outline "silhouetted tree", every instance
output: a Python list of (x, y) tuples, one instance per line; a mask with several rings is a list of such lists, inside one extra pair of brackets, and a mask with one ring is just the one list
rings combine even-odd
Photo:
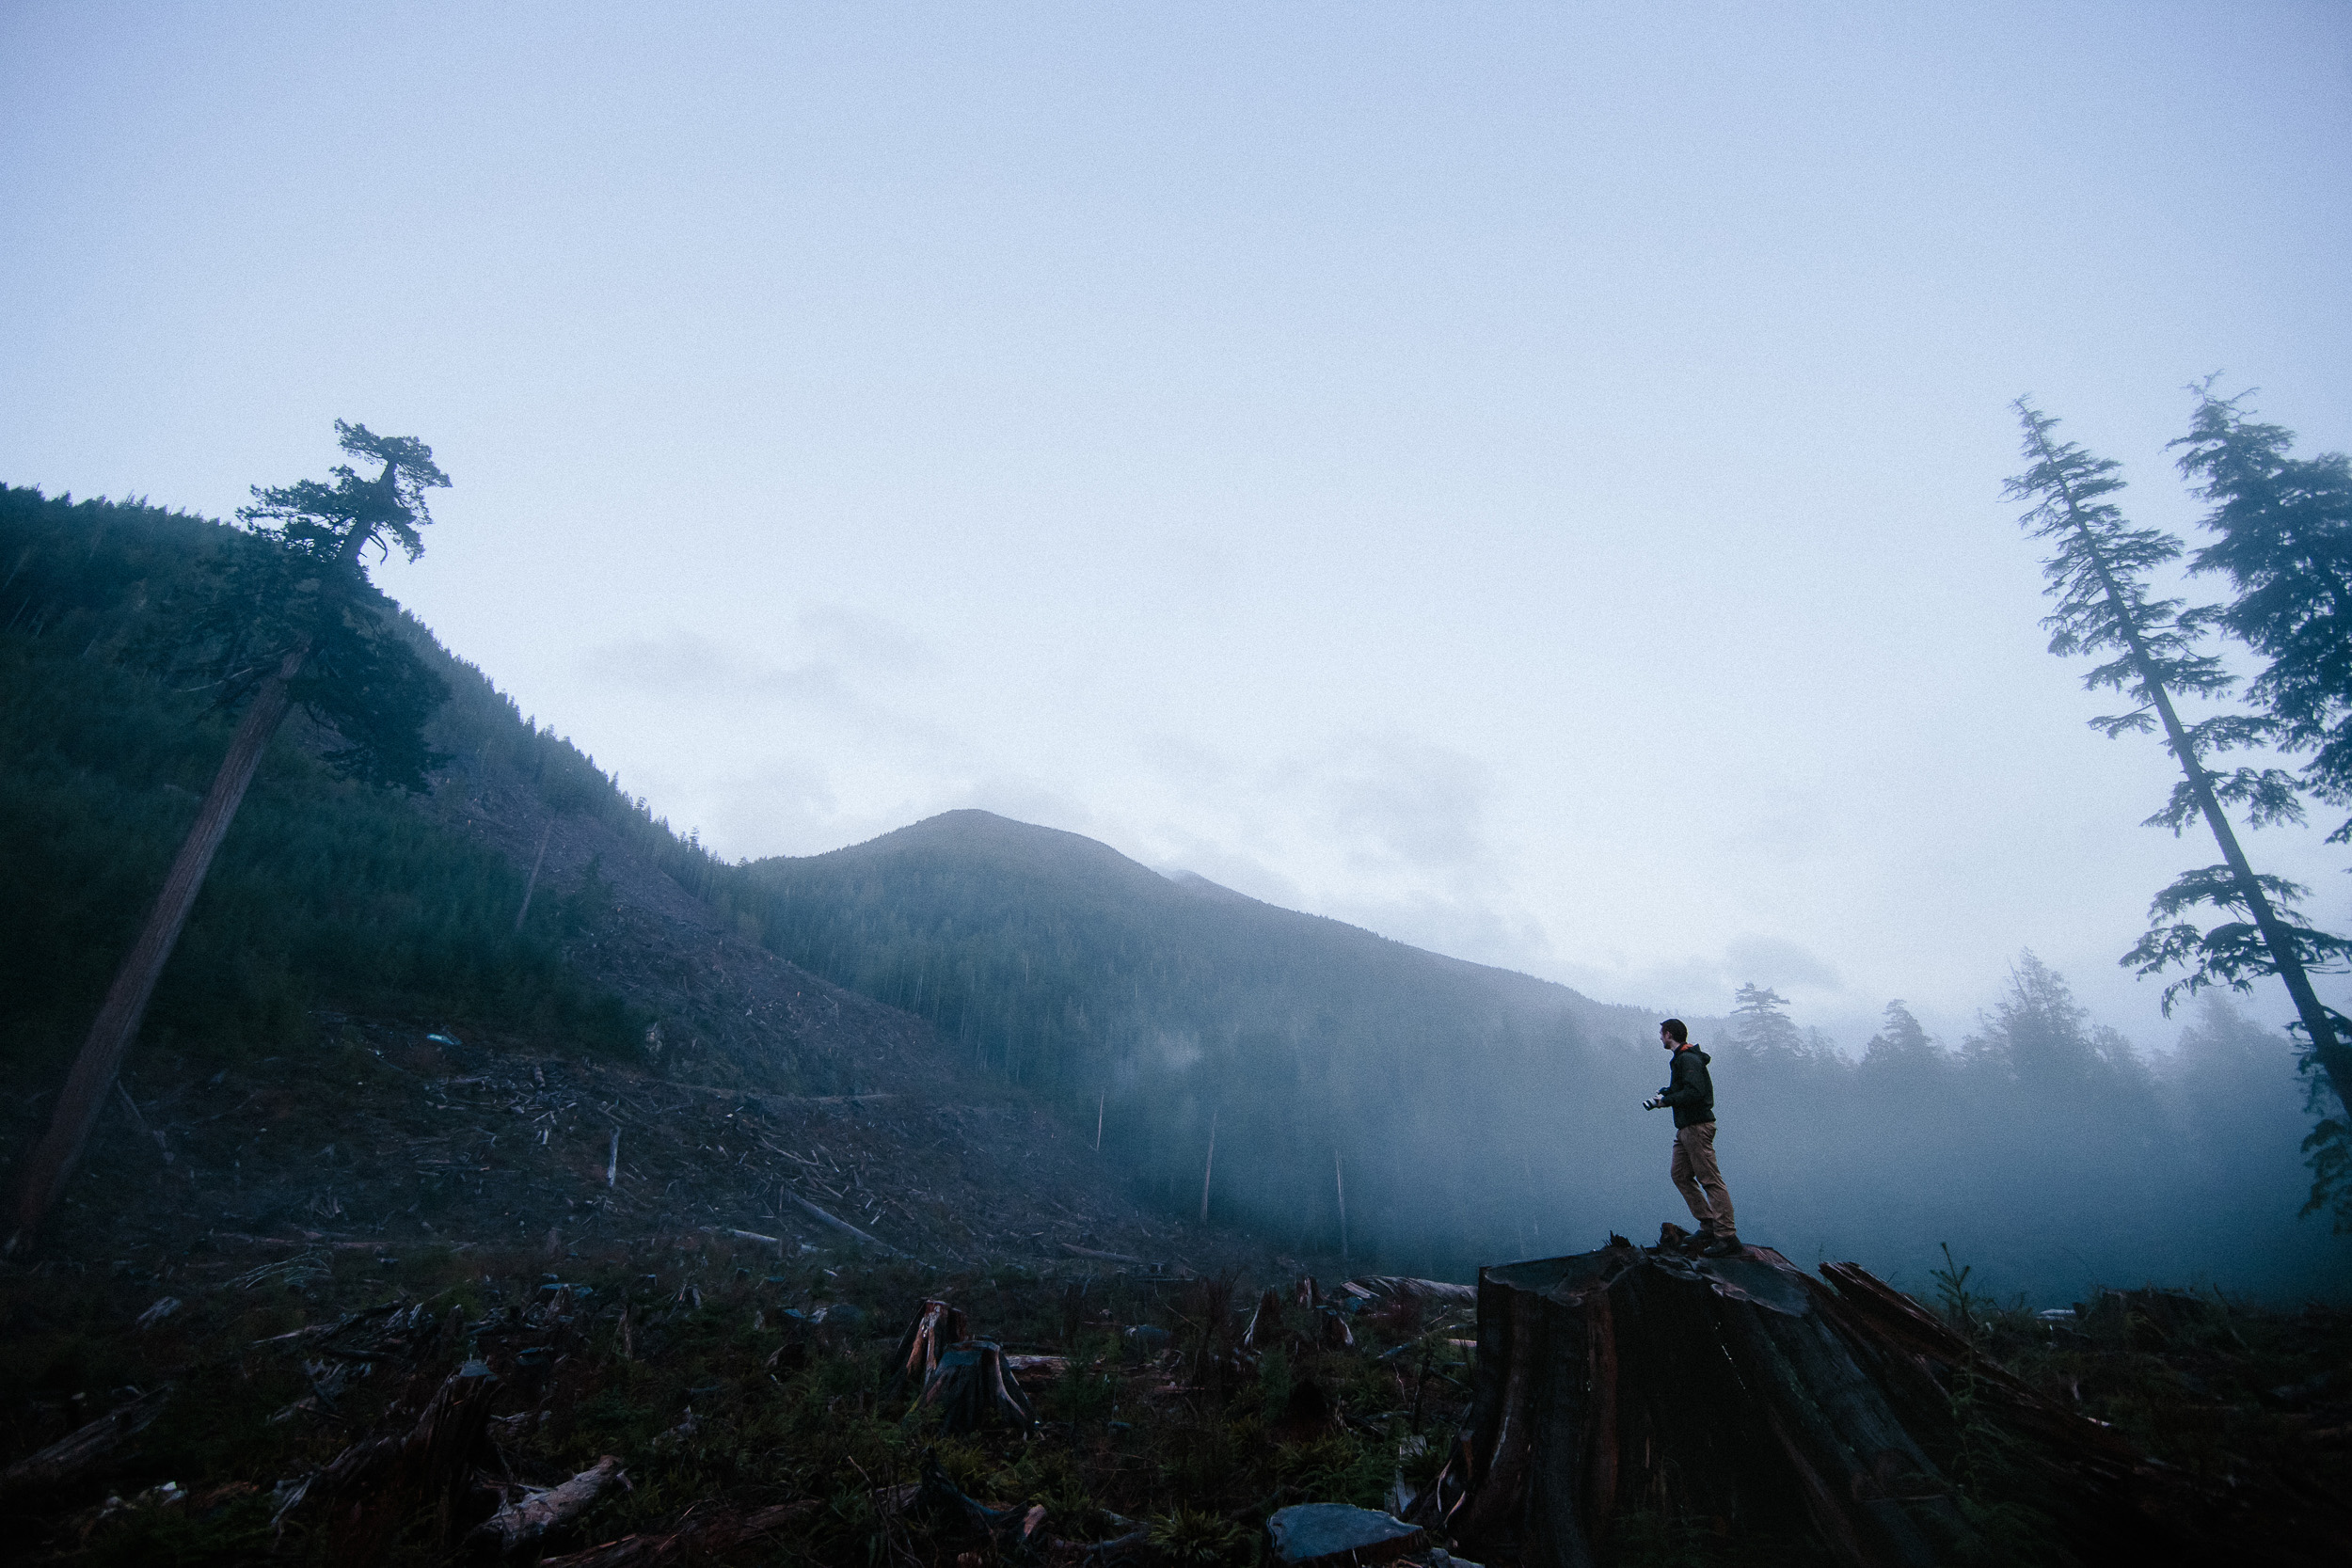
[(1787, 1013), (1788, 1002), (1773, 990), (1750, 983), (1742, 985), (1735, 994), (1735, 1005), (1731, 1016), (1731, 1042), (1758, 1057), (1790, 1059), (1800, 1054), (1804, 1037)]
[(2112, 1030), (2090, 1024), (2088, 1012), (2076, 1002), (2065, 979), (2027, 949), (2011, 969), (2010, 991), (1998, 1001), (1991, 1014), (1980, 1016), (1979, 1031), (1965, 1042), (1969, 1054), (2034, 1097), (2078, 1097), (2103, 1068), (2130, 1060), (2129, 1043)]
[(1942, 1054), (1902, 1000), (1890, 1000), (1884, 1010), (1884, 1023), (1864, 1047), (1863, 1066), (1876, 1072), (1913, 1072), (1937, 1064)]
[[(2301, 781), (2317, 797), (2338, 806), (2352, 804), (2352, 461), (2340, 451), (2300, 460), (2291, 455), (2295, 433), (2277, 425), (2255, 422), (2240, 405), (2250, 393), (2228, 400), (2213, 396), (2210, 379), (2193, 389), (2199, 401), (2189, 435), (2174, 442), (2183, 473), (2214, 507), (2202, 523), (2217, 538), (2190, 559), (2193, 571), (2225, 573), (2238, 595), (2221, 614), (2225, 627), (2269, 661), (2248, 689), (2277, 725), (2276, 743), (2284, 751), (2312, 752)], [(2352, 1130), (2344, 1115), (2343, 1076), (2332, 1069), (2305, 1023), (2303, 1066), (2329, 1068), (2326, 1087), (2314, 1079), (2309, 1101), (2317, 1125), (2304, 1143), (2315, 1179), (2307, 1212), (2333, 1206), (2339, 1229), (2352, 1229)], [(2266, 944), (2250, 939), (2242, 921), (2191, 935), (2193, 927), (2151, 935), (2150, 955), (2186, 964), (2185, 990), (2217, 982), (2244, 990), (2252, 978), (2277, 971)], [(2352, 1022), (2330, 1009), (2328, 1019), (2341, 1043)], [(2330, 834), (2330, 842), (2352, 841), (2352, 818)]]
[[(2253, 422), (2240, 406), (2250, 393), (2228, 400), (2212, 395), (2210, 381), (2193, 389), (2199, 401), (2189, 435), (2175, 441), (2181, 471), (2214, 507), (2201, 523), (2217, 537), (2190, 559), (2192, 571), (2225, 573), (2238, 595), (2222, 612), (2221, 625), (2270, 661), (2247, 691), (2278, 723), (2277, 742), (2282, 750), (2314, 752), (2302, 780), (2322, 800), (2352, 805), (2352, 459), (2338, 451), (2300, 460), (2290, 455), (2296, 435), (2278, 425)], [(2333, 832), (2330, 842), (2352, 840), (2352, 819)]]
[[(2084, 677), (2087, 688), (2120, 690), (2135, 700), (2130, 710), (2090, 721), (2109, 737), (2161, 728), (2184, 777), (2168, 808), (2148, 820), (2180, 832), (2192, 813), (2204, 817), (2226, 863), (2189, 872), (2157, 895), (2151, 911), (2158, 923), (2124, 958), (2145, 975), (2185, 965), (2191, 974), (2164, 992), (2168, 1012), (2177, 994), (2217, 978), (2244, 990), (2255, 973), (2276, 973), (2286, 984), (2318, 1059), (2340, 1098), (2352, 1079), (2352, 1053), (2340, 1043), (2334, 1015), (2318, 1001), (2309, 973), (2352, 960), (2352, 943), (2297, 921), (2291, 906), (2302, 890), (2281, 879), (2255, 874), (2238, 843), (2224, 803), (2244, 805), (2251, 825), (2300, 818), (2293, 782), (2281, 769), (2240, 768), (2221, 774), (2209, 766), (2211, 756), (2272, 739), (2280, 725), (2267, 716), (2230, 711), (2186, 725), (2174, 708), (2175, 694), (2223, 697), (2235, 681), (2199, 643), (2222, 612), (2151, 595), (2145, 575), (2181, 556), (2181, 542), (2162, 531), (2130, 526), (2110, 498), (2124, 487), (2117, 464), (2054, 438), (2056, 420), (2017, 400), (2028, 468), (2007, 483), (2006, 495), (2030, 503), (2020, 523), (2056, 546), (2043, 564), (2047, 589), (2058, 607), (2044, 622), (2054, 655), (2111, 655)], [(2248, 916), (2203, 931), (2177, 916), (2203, 904)]]
[(244, 714), (135, 944), (119, 969), (73, 1063), (47, 1130), (20, 1172), (9, 1251), (26, 1243), (71, 1176), (217, 851), (273, 736), (294, 705), (302, 706), (341, 739), (326, 759), (341, 771), (417, 789), (433, 759), (420, 730), (447, 689), (390, 625), (390, 607), (367, 580), (362, 551), (389, 536), (413, 560), (422, 552), (419, 528), (430, 521), (423, 491), (449, 483), (424, 444), (410, 437), (384, 437), (338, 420), (339, 444), (352, 456), (383, 464), (381, 474), (364, 479), (346, 464), (335, 467), (333, 483), (312, 481), (254, 491), (255, 502), (239, 513), (254, 537), (253, 547), (233, 553), (209, 614), (199, 618), (223, 705), (244, 701)]

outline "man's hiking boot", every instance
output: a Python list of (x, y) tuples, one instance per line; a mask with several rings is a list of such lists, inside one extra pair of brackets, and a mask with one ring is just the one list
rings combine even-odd
[(1724, 1258), (1744, 1255), (1745, 1248), (1736, 1236), (1723, 1236), (1711, 1240), (1701, 1251), (1700, 1255), (1707, 1258)]

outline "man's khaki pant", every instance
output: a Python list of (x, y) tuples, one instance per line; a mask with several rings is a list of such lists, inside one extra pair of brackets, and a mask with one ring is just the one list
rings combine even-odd
[(1671, 1180), (1683, 1196), (1703, 1234), (1714, 1237), (1731, 1238), (1737, 1236), (1732, 1201), (1719, 1171), (1714, 1147), (1716, 1123), (1712, 1121), (1677, 1129), (1671, 1164)]

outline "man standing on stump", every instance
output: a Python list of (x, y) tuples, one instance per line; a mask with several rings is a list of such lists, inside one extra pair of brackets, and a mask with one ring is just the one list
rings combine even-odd
[(1737, 1236), (1732, 1201), (1721, 1176), (1714, 1149), (1716, 1117), (1708, 1054), (1688, 1040), (1686, 1024), (1678, 1019), (1667, 1019), (1660, 1026), (1661, 1045), (1672, 1053), (1671, 1084), (1644, 1104), (1644, 1109), (1672, 1108), (1676, 1131), (1670, 1175), (1699, 1225), (1704, 1256), (1715, 1258), (1738, 1255), (1744, 1250)]

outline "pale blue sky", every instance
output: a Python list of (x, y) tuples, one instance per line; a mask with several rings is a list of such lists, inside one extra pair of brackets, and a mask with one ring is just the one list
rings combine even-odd
[[(2153, 991), (2116, 969), (2153, 890), (2208, 848), (2135, 827), (2168, 787), (2163, 754), (2081, 727), (2103, 705), (2043, 651), (2036, 557), (1997, 492), (2016, 460), (2010, 399), (2029, 391), (2078, 438), (2130, 466), (2138, 517), (2184, 528), (2196, 515), (2164, 460), (2192, 378), (2220, 369), (2315, 449), (2352, 444), (2352, 10), (2344, 6), (134, 6), (0, 5), (0, 479), (230, 513), (247, 486), (322, 471), (336, 416), (431, 441), (454, 479), (422, 563), (382, 578), (454, 648), (726, 854), (808, 853), (973, 803), (1095, 835), (1134, 855), (1445, 950), (1568, 980), (1606, 999), (1718, 1012), (1742, 978), (1775, 984), (1851, 1047), (1896, 994), (1955, 1040), (2026, 944), (2069, 974), (2104, 1019), (2160, 1044)], [(2352, 924), (2343, 852), (2265, 833), (2255, 858), (2318, 885), (2321, 917)]]

